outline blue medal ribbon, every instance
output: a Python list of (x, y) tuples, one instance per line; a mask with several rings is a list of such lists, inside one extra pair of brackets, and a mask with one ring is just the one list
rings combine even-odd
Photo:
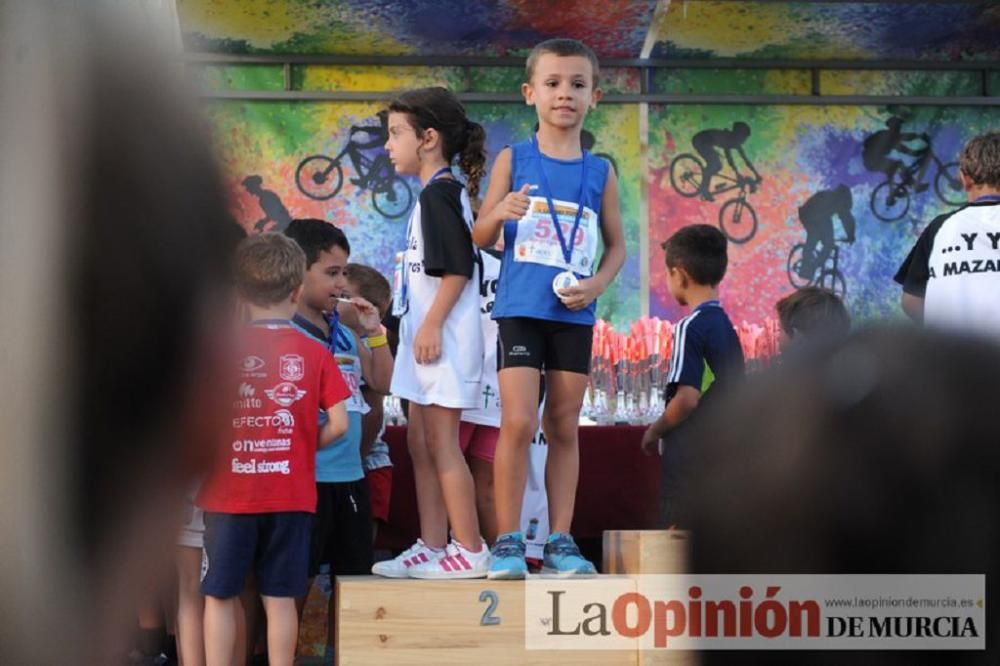
[(531, 143), (535, 153), (541, 188), (546, 199), (566, 266), (566, 270), (571, 270), (572, 251), (574, 247), (576, 237), (582, 217), (584, 198), (586, 190), (586, 178), (587, 168), (586, 151), (584, 151), (581, 159), (582, 167), (580, 181), (580, 190), (577, 200), (577, 210), (572, 229), (568, 246), (559, 222), (551, 192), (543, 167), (542, 156), (537, 139), (537, 135), (533, 135)]
[(327, 344), (328, 349), (332, 354), (336, 355), (338, 344), (339, 324), (340, 316), (336, 306), (335, 306), (331, 312), (326, 315), (326, 320), (330, 329), (330, 335)]

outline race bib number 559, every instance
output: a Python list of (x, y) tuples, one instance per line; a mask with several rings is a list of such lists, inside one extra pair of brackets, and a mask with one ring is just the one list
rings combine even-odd
[[(542, 197), (531, 197), (528, 213), (518, 221), (513, 255), (515, 261), (535, 263), (565, 269), (566, 263), (562, 247), (552, 219), (546, 199)], [(592, 209), (585, 206), (573, 244), (570, 267), (575, 273), (589, 276), (592, 272), (597, 248), (598, 216)], [(574, 221), (577, 211), (577, 203), (555, 200), (556, 213), (564, 241), (567, 245), (571, 242)]]

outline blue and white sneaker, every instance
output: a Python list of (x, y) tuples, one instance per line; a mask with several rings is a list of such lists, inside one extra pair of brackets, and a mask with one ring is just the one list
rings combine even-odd
[(511, 532), (499, 536), (491, 551), (492, 563), (486, 577), (492, 580), (521, 580), (525, 578), (527, 573), (527, 565), (525, 560), (526, 548), (523, 534), (519, 532)]
[(543, 549), (544, 556), (542, 573), (555, 575), (561, 578), (578, 577), (591, 577), (597, 574), (595, 566), (583, 557), (572, 536), (564, 532), (550, 534)]

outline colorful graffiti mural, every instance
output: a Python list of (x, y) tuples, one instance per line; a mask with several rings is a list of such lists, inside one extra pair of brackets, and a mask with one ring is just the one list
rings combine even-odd
[(193, 51), (219, 51), (229, 53), (357, 54), (396, 55), (498, 55), (523, 54), (539, 41), (557, 36), (583, 39), (603, 57), (638, 57), (658, 0), (457, 0), (325, 0), (178, 0), (177, 5), (186, 49)]
[[(773, 313), (773, 303), (797, 286), (816, 282), (845, 293), (852, 315), (863, 320), (896, 316), (899, 293), (891, 279), (919, 232), (934, 216), (965, 200), (955, 179), (957, 155), (965, 139), (992, 126), (994, 114), (991, 110), (930, 108), (890, 109), (869, 107), (675, 106), (650, 109), (649, 232), (650, 236), (650, 315), (674, 319), (683, 313), (666, 291), (660, 242), (683, 225), (705, 223), (720, 226), (730, 239), (730, 266), (721, 294), (735, 320), (760, 321)], [(712, 200), (703, 198), (704, 152), (716, 151), (720, 171), (707, 190)], [(736, 173), (726, 156), (726, 141), (737, 143), (754, 165), (752, 170), (735, 154)], [(704, 144), (705, 130), (714, 130), (714, 146)], [(742, 140), (736, 130), (741, 122), (750, 131)]]
[[(600, 305), (600, 316), (622, 326), (641, 315), (639, 238), (645, 226), (640, 217), (640, 178), (648, 177), (650, 314), (673, 319), (681, 314), (665, 292), (659, 241), (681, 226), (699, 221), (720, 226), (732, 240), (731, 267), (723, 292), (736, 318), (759, 322), (771, 314), (770, 306), (790, 289), (823, 277), (819, 274), (790, 275), (791, 250), (801, 242), (818, 251), (819, 270), (829, 258), (837, 261), (829, 285), (846, 292), (851, 312), (860, 319), (891, 316), (898, 311), (891, 276), (920, 229), (936, 215), (963, 199), (954, 189), (954, 161), (964, 140), (992, 126), (990, 110), (935, 108), (903, 109), (832, 107), (653, 106), (649, 113), (649, 176), (640, 174), (638, 108), (633, 105), (604, 105), (588, 116), (588, 130), (595, 138), (594, 152), (608, 152), (618, 167), (629, 256), (622, 273)], [(210, 110), (232, 196), (234, 216), (250, 230), (281, 229), (291, 217), (319, 217), (343, 227), (351, 240), (356, 258), (387, 272), (402, 239), (405, 216), (420, 185), (388, 172), (380, 146), (364, 128), (378, 128), (380, 103), (350, 104), (219, 101)], [(519, 105), (469, 104), (469, 113), (487, 128), (490, 159), (504, 146), (528, 135), (535, 120), (532, 109)], [(733, 157), (744, 178), (734, 174), (721, 143), (703, 145), (698, 135), (732, 132), (734, 123), (743, 122), (751, 131)], [(850, 215), (825, 215), (829, 203), (813, 202), (804, 218), (798, 211), (817, 193), (835, 191), (843, 185), (850, 190)], [(704, 198), (704, 173), (714, 153), (717, 162)], [(851, 217), (855, 244), (836, 241), (851, 234), (843, 225)], [(864, 155), (883, 136), (882, 154)], [(887, 122), (899, 118), (898, 141)], [(820, 226), (809, 239), (806, 226)], [(737, 153), (743, 149), (749, 165)]]
[(789, 2), (700, 0), (696, 2), (681, 0), (670, 3), (668, 11), (660, 14), (656, 29), (660, 40), (652, 52), (654, 57), (677, 58), (725, 57), (791, 59), (870, 59), (957, 60), (996, 59), (1000, 54), (1000, 44), (996, 38), (1000, 25), (1000, 9), (995, 2)]
[[(778, 298), (797, 286), (816, 282), (845, 293), (853, 316), (866, 319), (898, 315), (897, 290), (890, 276), (924, 224), (962, 198), (954, 189), (954, 163), (963, 140), (991, 126), (992, 110), (935, 107), (895, 108), (832, 106), (651, 106), (645, 136), (641, 135), (639, 104), (603, 104), (587, 118), (593, 152), (607, 154), (618, 169), (628, 251), (625, 267), (599, 306), (599, 315), (622, 328), (644, 313), (674, 319), (682, 313), (664, 292), (661, 241), (680, 226), (700, 221), (720, 226), (733, 242), (730, 274), (722, 290), (736, 319), (763, 321)], [(539, 40), (556, 35), (583, 38), (603, 56), (637, 56), (658, 2), (528, 2), (524, 0), (401, 3), (353, 0), (178, 0), (187, 50), (236, 53), (445, 54), (499, 55), (521, 53)], [(419, 184), (391, 173), (381, 148), (380, 103), (217, 101), (209, 105), (238, 220), (250, 230), (281, 229), (292, 217), (315, 216), (343, 227), (351, 239), (356, 258), (387, 272)], [(655, 57), (982, 59), (1000, 57), (1000, 10), (992, 3), (703, 2), (667, 2), (657, 15)], [(435, 84), (465, 92), (515, 92), (524, 76), (520, 67), (441, 67), (293, 65), (292, 90), (381, 92)], [(983, 93), (979, 72), (863, 71), (826, 70), (818, 74), (823, 94), (971, 96)], [(665, 70), (654, 71), (653, 88), (661, 92), (811, 94), (813, 82), (806, 70)], [(535, 118), (532, 109), (516, 103), (469, 103), (468, 113), (487, 127), (490, 161), (504, 145), (528, 136)], [(218, 90), (283, 90), (286, 82), (282, 66), (229, 64), (192, 67), (202, 84)], [(603, 71), (603, 87), (614, 94), (639, 92), (638, 69), (620, 68)], [(648, 265), (643, 265), (639, 250), (644, 233), (649, 235)], [(649, 146), (646, 172), (640, 166), (643, 143)], [(988, 79), (1000, 91), (1000, 72)]]

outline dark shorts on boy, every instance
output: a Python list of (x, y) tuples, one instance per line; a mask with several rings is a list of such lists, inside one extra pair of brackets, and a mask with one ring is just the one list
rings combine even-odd
[(661, 495), (660, 510), (661, 524), (664, 528), (675, 527), (685, 528), (686, 519), (684, 513), (685, 507), (682, 502), (684, 481), (690, 476), (686, 469), (690, 463), (690, 436), (691, 426), (697, 415), (695, 414), (676, 428), (667, 433), (660, 441), (661, 453)]
[(249, 572), (253, 569), (260, 594), (273, 597), (296, 597), (306, 594), (308, 582), (309, 542), (313, 515), (305, 512), (284, 512), (249, 514), (206, 513), (201, 588), (203, 594), (224, 599), (239, 595)]
[(593, 334), (593, 327), (585, 324), (575, 324), (521, 317), (498, 318), (498, 341), (497, 362), (498, 370), (515, 367), (527, 367), (589, 375)]
[(330, 564), (330, 575), (370, 575), (374, 559), (372, 515), (367, 481), (363, 478), (357, 481), (345, 482), (317, 482), (318, 503), (313, 525), (308, 572), (310, 577), (317, 575), (322, 564)]

